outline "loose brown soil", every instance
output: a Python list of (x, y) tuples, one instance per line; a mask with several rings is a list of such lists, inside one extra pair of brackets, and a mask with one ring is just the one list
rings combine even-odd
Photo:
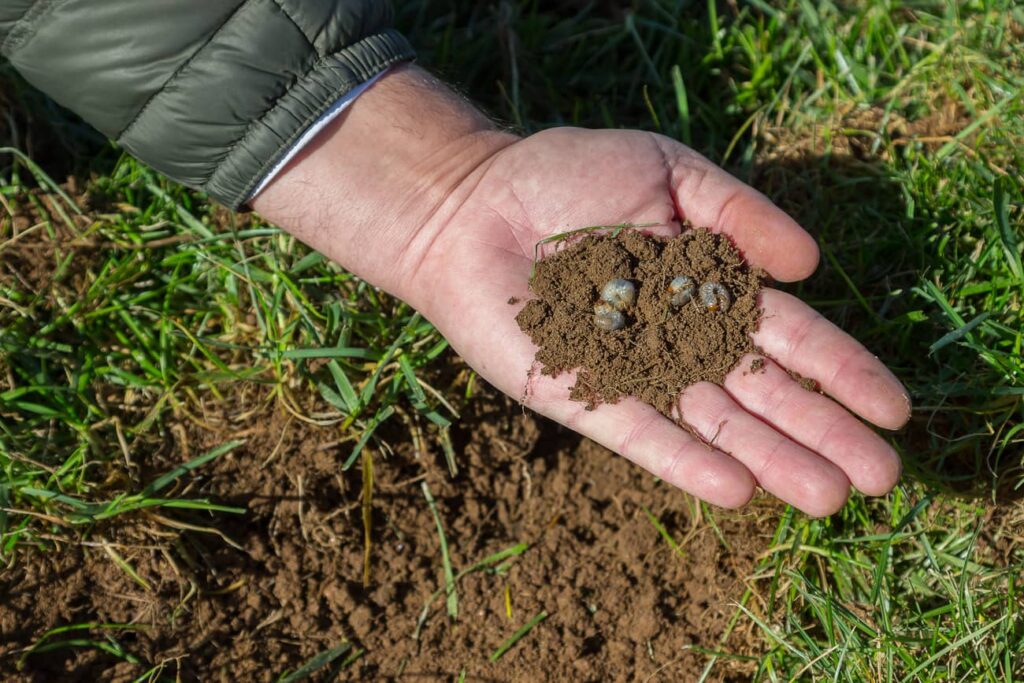
[[(745, 354), (753, 350), (751, 339), (761, 315), (756, 301), (764, 274), (749, 267), (726, 237), (701, 229), (686, 229), (678, 237), (667, 239), (625, 229), (617, 234), (590, 235), (539, 262), (530, 285), (537, 298), (528, 302), (516, 320), (539, 348), (536, 357), (544, 374), (554, 375), (577, 369), (577, 380), (570, 396), (593, 407), (600, 403), (613, 403), (626, 396), (635, 396), (670, 416), (676, 400), (686, 386), (705, 381), (720, 383)], [(637, 289), (636, 304), (626, 311), (627, 324), (614, 332), (600, 329), (594, 323), (594, 307), (606, 282), (620, 278), (633, 282)], [(733, 299), (727, 309), (708, 310), (697, 297), (678, 308), (672, 307), (669, 283), (680, 274), (691, 277), (698, 287), (704, 283), (722, 283)]]
[[(21, 651), (53, 627), (88, 622), (134, 624), (137, 629), (108, 632), (146, 665), (166, 664), (165, 677), (187, 681), (268, 681), (346, 639), (366, 652), (339, 675), (341, 680), (454, 680), (464, 668), (467, 680), (695, 681), (709, 659), (692, 648), (724, 649), (740, 655), (756, 655), (748, 619), (721, 643), (757, 557), (767, 544), (776, 507), (762, 500), (739, 515), (717, 513), (713, 527), (689, 498), (600, 447), (525, 414), (514, 403), (494, 396), (472, 402), (455, 438), (462, 472), (451, 479), (437, 453), (419, 453), (404, 435), (390, 434), (392, 456), (376, 452), (371, 585), (362, 587), (364, 549), (359, 468), (340, 473), (344, 446), (331, 446), (337, 432), (315, 428), (276, 412), (250, 414), (242, 426), (226, 417), (203, 431), (186, 425), (168, 430), (166, 447), (155, 451), (151, 468), (159, 472), (229, 438), (245, 437), (246, 445), (206, 467), (188, 496), (206, 496), (248, 509), (243, 517), (170, 517), (219, 528), (243, 548), (235, 550), (215, 535), (171, 527), (150, 515), (102, 531), (112, 549), (134, 568), (148, 587), (132, 580), (101, 547), (66, 546), (28, 556), (0, 575), (0, 671), (11, 681), (129, 681), (145, 670), (94, 648), (66, 648), (28, 657), (20, 672), (15, 666)], [(413, 638), (418, 618), (430, 595), (443, 585), (438, 534), (420, 485), (426, 480), (438, 504), (456, 572), (519, 542), (531, 545), (503, 571), (467, 574), (458, 584), (459, 619), (446, 617), (443, 598), (435, 602), (418, 641)], [(516, 629), (544, 609), (550, 615), (495, 664), (487, 658)], [(747, 680), (751, 663), (720, 658), (710, 680)], [(677, 555), (654, 528), (644, 508), (660, 519), (682, 548)], [(97, 629), (59, 636), (104, 640)]]

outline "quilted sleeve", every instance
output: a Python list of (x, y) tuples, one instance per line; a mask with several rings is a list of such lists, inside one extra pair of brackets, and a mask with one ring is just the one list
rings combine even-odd
[(414, 57), (408, 41), (390, 26), (392, 14), (389, 2), (365, 0), (0, 0), (0, 52), (30, 83), (76, 113), (135, 156), (175, 180), (204, 191), (231, 208), (238, 208), (291, 145), (340, 97), (393, 64)]

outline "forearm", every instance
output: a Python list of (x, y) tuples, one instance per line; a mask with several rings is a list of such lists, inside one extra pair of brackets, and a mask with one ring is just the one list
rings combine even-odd
[(473, 175), (482, 173), (496, 153), (517, 139), (499, 130), (482, 114), (427, 73), (414, 66), (400, 66), (383, 77), (309, 145), (252, 202), (254, 208), (271, 221), (366, 280), (406, 300), (413, 294), (418, 267), (437, 232), (473, 186)]

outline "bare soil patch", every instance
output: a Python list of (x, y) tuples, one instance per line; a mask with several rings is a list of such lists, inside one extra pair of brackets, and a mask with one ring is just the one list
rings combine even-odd
[[(418, 452), (412, 441), (390, 434), (391, 457), (378, 452), (372, 509), (371, 582), (362, 584), (364, 544), (359, 468), (341, 473), (337, 430), (313, 427), (275, 412), (251, 414), (244, 423), (209, 420), (209, 429), (169, 429), (165, 448), (155, 449), (150, 467), (159, 472), (195, 453), (241, 435), (246, 445), (210, 464), (187, 493), (247, 508), (245, 516), (178, 518), (219, 528), (242, 547), (236, 550), (213, 534), (170, 528), (144, 515), (104, 531), (104, 536), (149, 587), (132, 580), (99, 546), (69, 546), (31, 556), (0, 576), (0, 663), (9, 681), (130, 681), (144, 670), (93, 647), (66, 648), (27, 657), (17, 671), (19, 654), (50, 628), (86, 622), (131, 624), (135, 628), (107, 632), (147, 666), (165, 662), (164, 675), (186, 681), (267, 681), (347, 639), (365, 653), (340, 673), (340, 680), (452, 680), (465, 668), (468, 680), (695, 681), (708, 659), (692, 648), (718, 649), (757, 557), (769, 540), (777, 505), (761, 500), (741, 514), (717, 514), (712, 526), (692, 500), (604, 449), (525, 414), (509, 400), (493, 397), (472, 402), (455, 438), (462, 472), (452, 479), (437, 454)], [(452, 622), (445, 613), (443, 597), (434, 603), (418, 640), (413, 637), (422, 608), (443, 584), (438, 535), (421, 487), (425, 480), (433, 493), (447, 535), (455, 573), (520, 542), (530, 547), (500, 572), (474, 572), (458, 582), (459, 618)], [(550, 615), (494, 664), (487, 659), (515, 630), (543, 610)], [(751, 663), (722, 659), (710, 680), (746, 680)], [(751, 655), (757, 641), (742, 625), (721, 646), (732, 653)], [(681, 557), (660, 536), (644, 509), (657, 517), (680, 545)], [(77, 632), (76, 637), (104, 641), (103, 630)]]

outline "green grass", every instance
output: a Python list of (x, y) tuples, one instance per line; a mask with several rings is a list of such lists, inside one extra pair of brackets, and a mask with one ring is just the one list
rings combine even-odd
[[(23, 178), (43, 171), (18, 158), (1, 192), (12, 213), (33, 216), (33, 225), (12, 241), (12, 222), (7, 218), (0, 234), (0, 250), (32, 240), (53, 250), (21, 250), (54, 276), (37, 289), (32, 282), (6, 277), (0, 287), (0, 369), (5, 377), (0, 394), (0, 463), (6, 476), (0, 485), (0, 561), (9, 561), (55, 518), (75, 524), (91, 521), (71, 516), (106, 505), (106, 488), (157, 505), (151, 495), (164, 487), (143, 481), (137, 455), (162, 439), (161, 428), (167, 415), (201, 422), (207, 405), (251, 402), (253, 407), (274, 402), (301, 420), (340, 425), (351, 445), (343, 467), (349, 468), (381, 424), (389, 419), (430, 424), (452, 458), (447, 432), (454, 409), (415, 373), (443, 354), (447, 346), (430, 325), (403, 304), (385, 296), (303, 248), (277, 229), (253, 219), (233, 216), (159, 178), (126, 157), (92, 185), (88, 201), (96, 207), (85, 216), (69, 198), (30, 190)], [(27, 274), (33, 266), (17, 261), (12, 267)]]
[[(817, 275), (795, 290), (877, 353), (911, 389), (915, 406), (911, 425), (894, 439), (909, 471), (899, 489), (885, 499), (856, 498), (828, 521), (785, 515), (736, 615), (764, 636), (758, 680), (1014, 680), (1024, 667), (1017, 506), (1024, 452), (1024, 268), (1021, 253), (1024, 218), (1024, 9), (1012, 2), (748, 2), (727, 4), (648, 0), (625, 3), (560, 3), (580, 10), (556, 12), (543, 2), (399, 2), (399, 20), (421, 50), (421, 62), (454, 79), (497, 118), (526, 132), (560, 124), (646, 128), (686, 141), (771, 196), (819, 238), (824, 262)], [(42, 288), (4, 278), (0, 293), (0, 562), (13, 563), (23, 551), (52, 549), (51, 536), (95, 534), (101, 526), (74, 516), (116, 501), (154, 499), (139, 455), (164, 439), (169, 420), (199, 420), (218, 405), (252, 408), (274, 402), (300, 419), (341, 425), (351, 445), (344, 464), (352, 465), (383, 422), (400, 422), (443, 443), (452, 469), (457, 466), (445, 432), (455, 413), (442, 400), (449, 388), (421, 385), (446, 345), (416, 313), (307, 251), (257, 218), (231, 216), (125, 158), (114, 163), (72, 122), (18, 84), (10, 97), (37, 119), (48, 119), (52, 145), (31, 156), (52, 169), (93, 169), (90, 205), (82, 214), (24, 159), (12, 159), (0, 182), (0, 196), (14, 211), (39, 217), (28, 239), (57, 245), (44, 263), (53, 276)], [(216, 525), (214, 510), (164, 509), (201, 525)], [(0, 258), (10, 248), (11, 220), (0, 221)], [(54, 148), (71, 150), (74, 163), (55, 162)], [(708, 654), (709, 672), (729, 653)]]

